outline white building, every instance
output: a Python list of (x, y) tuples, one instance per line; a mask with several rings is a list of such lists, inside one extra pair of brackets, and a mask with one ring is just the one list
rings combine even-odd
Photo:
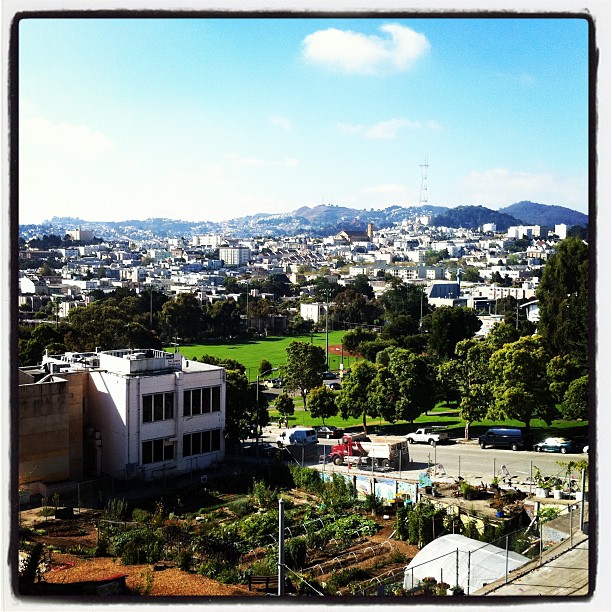
[(300, 303), (300, 316), (305, 320), (312, 320), (315, 324), (325, 319), (326, 309), (326, 304), (322, 302), (317, 302), (313, 303)]
[(568, 226), (565, 224), (556, 224), (555, 227), (554, 233), (562, 240), (566, 239), (567, 237)]
[(240, 266), (248, 263), (252, 253), (248, 247), (238, 246), (236, 247), (223, 247), (219, 249), (219, 257), (223, 262), (225, 266)]
[(136, 473), (144, 475), (145, 479), (154, 479), (205, 468), (225, 457), (224, 439), (226, 392), (224, 368), (185, 359), (181, 354), (149, 349), (126, 349), (83, 354), (69, 353), (62, 356), (46, 357), (43, 363), (50, 373), (60, 375), (63, 370), (80, 367), (89, 370), (87, 401), (88, 410), (86, 426), (90, 431), (89, 436), (101, 441), (96, 462), (102, 472), (117, 478), (128, 478)]

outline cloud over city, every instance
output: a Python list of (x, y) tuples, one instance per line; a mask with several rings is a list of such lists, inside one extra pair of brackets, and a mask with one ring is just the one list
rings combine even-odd
[(354, 31), (331, 28), (315, 32), (305, 37), (302, 44), (303, 54), (308, 61), (332, 69), (354, 74), (371, 75), (384, 74), (408, 70), (420, 58), (429, 52), (431, 45), (425, 36), (405, 26), (391, 23), (386, 23), (379, 28), (383, 35), (368, 35)]

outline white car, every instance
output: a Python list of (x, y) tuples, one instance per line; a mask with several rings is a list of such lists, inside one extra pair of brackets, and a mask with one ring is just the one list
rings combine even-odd
[(274, 379), (270, 379), (264, 380), (264, 383), (263, 383), (266, 388), (282, 388), (282, 379), (280, 378), (272, 378)]

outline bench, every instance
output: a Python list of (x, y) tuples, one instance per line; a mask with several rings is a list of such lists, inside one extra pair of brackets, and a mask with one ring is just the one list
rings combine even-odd
[(258, 590), (262, 590), (262, 586), (266, 592), (274, 591), (278, 591), (278, 576), (249, 576), (248, 581), (248, 586), (250, 591), (254, 586), (258, 587)]

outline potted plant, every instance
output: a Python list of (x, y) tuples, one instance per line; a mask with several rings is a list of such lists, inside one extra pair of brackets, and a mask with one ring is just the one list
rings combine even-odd
[(471, 500), (476, 498), (477, 489), (471, 485), (466, 481), (462, 481), (460, 486), (463, 495), (466, 500)]
[(550, 488), (547, 480), (542, 476), (541, 471), (537, 466), (534, 466), (535, 470), (534, 475), (534, 479), (536, 483), (535, 494), (536, 497), (541, 497), (545, 498), (549, 496), (548, 495)]

